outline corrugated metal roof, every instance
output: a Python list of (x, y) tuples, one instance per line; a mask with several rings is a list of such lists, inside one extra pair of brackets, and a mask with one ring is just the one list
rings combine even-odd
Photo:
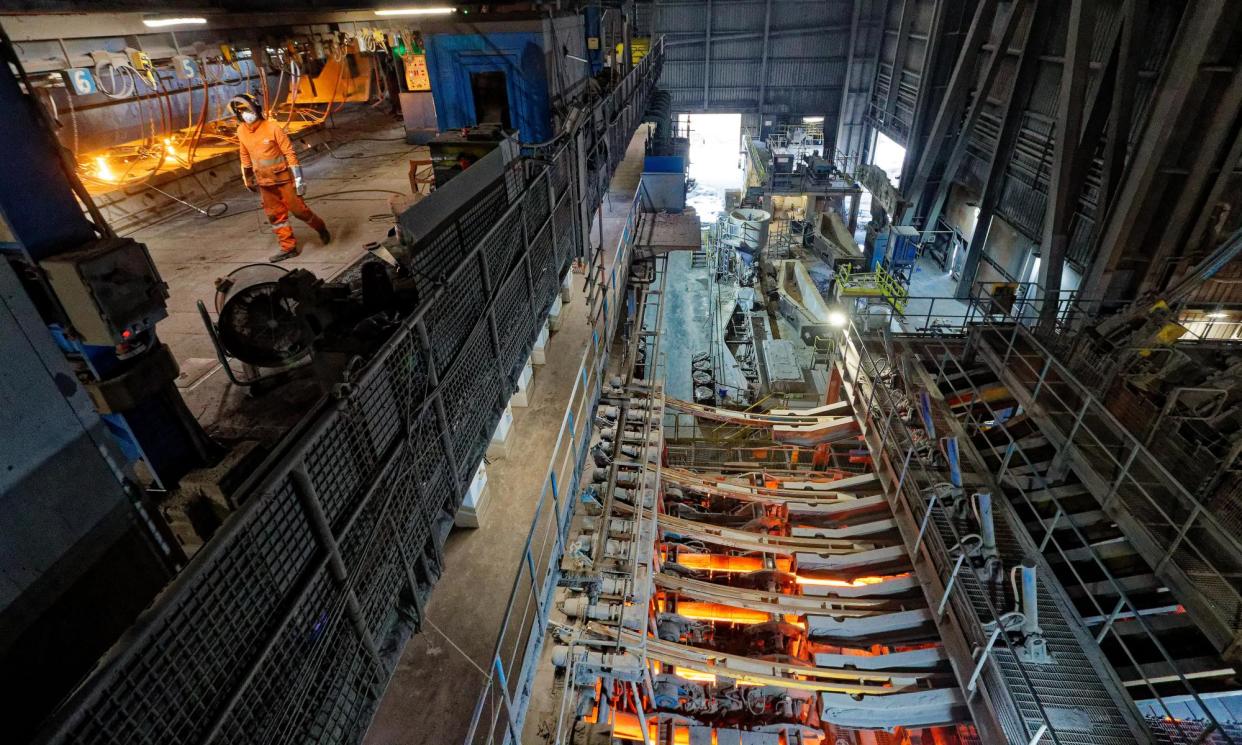
[[(853, 5), (843, 0), (812, 2), (770, 1), (771, 15), (768, 42), (764, 110), (773, 113), (836, 113), (845, 79)], [(712, 0), (711, 74), (708, 107), (718, 110), (755, 111), (759, 106), (762, 61), (764, 56), (763, 33), (769, 0)], [(707, 2), (697, 2), (660, 3), (653, 16), (657, 33), (664, 33), (670, 43), (660, 86), (672, 92), (675, 108), (702, 109), (703, 95)]]

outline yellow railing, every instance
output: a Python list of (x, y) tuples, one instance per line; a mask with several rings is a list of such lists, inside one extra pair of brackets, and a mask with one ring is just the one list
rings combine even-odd
[(881, 297), (900, 314), (904, 314), (909, 295), (908, 289), (882, 266), (877, 267), (875, 272), (854, 274), (850, 264), (843, 264), (837, 271), (837, 286), (839, 295), (850, 297)]

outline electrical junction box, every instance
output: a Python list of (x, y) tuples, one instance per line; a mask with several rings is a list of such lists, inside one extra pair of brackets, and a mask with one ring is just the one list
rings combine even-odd
[(128, 342), (136, 335), (153, 328), (157, 322), (167, 316), (166, 302), (168, 291), (151, 259), (146, 246), (128, 238), (106, 238), (44, 260), (40, 264), (79, 338), (88, 345), (113, 346)]

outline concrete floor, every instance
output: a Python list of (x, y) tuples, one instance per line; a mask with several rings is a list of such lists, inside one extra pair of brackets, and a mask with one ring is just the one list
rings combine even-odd
[(929, 326), (937, 320), (956, 326), (961, 324), (968, 310), (968, 305), (954, 297), (957, 285), (948, 272), (942, 270), (929, 256), (922, 256), (918, 260), (909, 285), (910, 300), (906, 308), (903, 330), (914, 331)]
[[(230, 385), (220, 366), (195, 304), (201, 298), (214, 316), (215, 280), (244, 265), (264, 262), (279, 249), (256, 195), (246, 191), (239, 181), (225, 191), (211, 196), (211, 200), (225, 202), (230, 209), (220, 217), (208, 218), (188, 210), (156, 224), (130, 232), (130, 236), (146, 244), (169, 290), (169, 316), (159, 324), (159, 337), (170, 346), (183, 371), (178, 384), (191, 410), (211, 434), (226, 440), (280, 435), (317, 395), (312, 386), (294, 384), (257, 404), (240, 389)], [(327, 221), (334, 241), (325, 247), (304, 223), (290, 219), (304, 253), (279, 265), (285, 269), (305, 268), (326, 279), (348, 267), (362, 255), (366, 243), (383, 239), (394, 222), (390, 199), (412, 200), (408, 175), (410, 159), (426, 159), (426, 149), (405, 144), (402, 125), (385, 114), (366, 108), (343, 113), (338, 119), (334, 146), (302, 159), (308, 184), (307, 203)]]
[[(547, 363), (536, 370), (532, 406), (515, 409), (511, 455), (488, 464), (488, 499), (480, 529), (454, 530), (446, 544), (446, 569), (431, 596), (423, 629), (408, 643), (366, 738), (366, 745), (447, 745), (463, 742), (478, 696), (482, 690), (526, 538), (578, 370), (578, 363), (591, 335), (582, 275), (574, 274), (573, 300), (562, 308), (563, 327), (551, 336), (546, 355)], [(592, 226), (592, 241), (597, 243), (601, 224), (606, 255), (615, 250), (641, 171), (644, 138), (641, 132), (632, 140), (604, 201), (602, 222)]]

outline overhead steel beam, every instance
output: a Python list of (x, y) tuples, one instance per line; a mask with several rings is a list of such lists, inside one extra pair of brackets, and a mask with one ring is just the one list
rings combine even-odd
[(712, 0), (707, 0), (706, 9), (704, 44), (705, 44), (704, 65), (703, 108), (708, 109), (710, 97), (711, 61), (712, 21), (713, 6)]
[(867, 130), (868, 123), (876, 120), (871, 115), (872, 108), (875, 104), (875, 92), (879, 76), (880, 62), (882, 56), (887, 20), (891, 5), (895, 0), (877, 0), (881, 7), (877, 23), (878, 36), (871, 61), (872, 71), (863, 113), (864, 130), (859, 155), (859, 164), (869, 162), (872, 158), (872, 143), (874, 138), (870, 137)]
[[(916, 95), (906, 142), (906, 150), (901, 169), (901, 182), (906, 181), (906, 175), (914, 169), (916, 160), (922, 154), (926, 140), (921, 136), (927, 111), (940, 92), (937, 83), (937, 72), (940, 57), (945, 50), (947, 42), (945, 29), (946, 17), (949, 13), (948, 3), (941, 0), (934, 0), (931, 25), (924, 44), (924, 53), (921, 61), (919, 87)], [(903, 205), (902, 214), (910, 213), (908, 207)], [(984, 5), (989, 0), (981, 0)], [(955, 11), (957, 3), (953, 3)]]
[(895, 114), (897, 100), (904, 69), (904, 55), (910, 27), (913, 23), (913, 19), (909, 5), (917, 0), (902, 0), (901, 11), (898, 21), (897, 38), (894, 53), (888, 95), (886, 100), (883, 119), (881, 123), (884, 127), (891, 127), (891, 120)]
[[(704, 38), (683, 38), (664, 42), (666, 47), (688, 46), (702, 44), (706, 41), (717, 42), (751, 40), (763, 38), (764, 34), (760, 32), (748, 32), (744, 33), (714, 34), (708, 35)], [(769, 38), (803, 35), (850, 32), (852, 27), (845, 25), (826, 25), (822, 26), (810, 26), (782, 29), (771, 29), (768, 34)]]
[(1018, 28), (1018, 22), (1024, 13), (1029, 0), (1014, 0), (1009, 12), (1002, 24), (998, 43), (992, 50), (981, 81), (974, 95), (962, 126), (953, 140), (953, 145), (942, 174), (938, 180), (925, 225), (934, 226), (943, 210), (950, 189), (965, 158), (971, 135), (979, 119), (1006, 55), (1000, 51), (1008, 48)]
[(760, 72), (758, 107), (759, 125), (761, 134), (762, 132), (767, 85), (769, 46), (772, 6), (773, 0), (766, 0), (766, 6)]
[(1175, 125), (1191, 98), (1201, 66), (1217, 52), (1219, 39), (1217, 32), (1219, 28), (1233, 28), (1228, 24), (1239, 14), (1236, 0), (1190, 0), (1170, 46), (1170, 55), (1157, 81), (1141, 133), (1120, 179), (1114, 203), (1099, 230), (1099, 244), (1083, 282), (1081, 296), (1101, 300), (1129, 251), (1143, 244), (1142, 238), (1151, 227), (1155, 218), (1148, 201), (1159, 179), (1164, 178), (1161, 172), (1166, 154), (1185, 134)]
[(842, 87), (842, 97), (838, 111), (838, 123), (837, 130), (834, 134), (832, 143), (825, 142), (825, 155), (831, 159), (834, 152), (838, 150), (841, 129), (847, 127), (852, 128), (861, 123), (862, 119), (858, 118), (857, 122), (848, 120), (855, 118), (851, 116), (849, 104), (851, 93), (851, 80), (852, 74), (855, 69), (855, 57), (857, 46), (857, 40), (861, 9), (864, 0), (853, 0), (845, 76)]
[(1083, 101), (1088, 79), (1092, 35), (1095, 23), (1095, 10), (1089, 0), (1071, 0), (1057, 112), (1053, 160), (1051, 164), (1046, 208), (1041, 244), (1041, 259), (1039, 277), (1046, 301), (1041, 305), (1040, 324), (1049, 325), (1055, 322), (1062, 276), (1068, 247), (1070, 227), (1080, 185), (1074, 181), (1074, 165), (1079, 147), (1083, 120)]
[(1174, 267), (1169, 282), (1170, 287), (1182, 280), (1190, 269), (1211, 249), (1224, 237), (1226, 224), (1219, 219), (1220, 213), (1218, 207), (1226, 203), (1230, 187), (1236, 184), (1239, 175), (1230, 165), (1242, 162), (1242, 124), (1236, 127), (1235, 139), (1229, 152), (1223, 160), (1212, 188), (1205, 201), (1195, 226), (1190, 234), (1179, 266)]
[(1052, 19), (1052, 12), (1046, 3), (1037, 0), (1032, 6), (1033, 17), (1021, 50), (1013, 83), (1004, 105), (1001, 127), (996, 146), (990, 157), (975, 231), (971, 239), (955, 296), (965, 299), (970, 296), (972, 282), (984, 250), (986, 241), (1000, 196), (1011, 153), (1016, 142), (1021, 123), (1024, 105), (1029, 100), (1038, 68), (1039, 49), (1045, 42)]
[[(945, 93), (937, 110), (930, 132), (919, 150), (917, 164), (911, 177), (902, 181), (902, 188), (907, 206), (901, 219), (902, 224), (910, 225), (923, 200), (922, 194), (934, 169), (941, 161), (943, 143), (951, 128), (960, 121), (961, 110), (975, 81), (975, 66), (982, 46), (990, 34), (998, 0), (980, 0), (957, 58)], [(924, 83), (927, 83), (927, 65), (924, 69)], [(925, 94), (921, 89), (920, 98)]]
[(1148, 0), (1123, 0), (1123, 26), (1119, 45), (1116, 79), (1112, 93), (1112, 102), (1103, 162), (1102, 180), (1097, 201), (1097, 218), (1107, 214), (1112, 204), (1125, 164), (1133, 118), (1134, 103), (1143, 48), (1139, 35), (1146, 24)]
[(1237, 160), (1226, 160), (1222, 151), (1231, 150), (1230, 144), (1242, 105), (1242, 64), (1232, 69), (1230, 83), (1220, 93), (1213, 117), (1197, 132), (1198, 147), (1177, 199), (1163, 226), (1159, 241), (1150, 255), (1149, 272), (1139, 288), (1140, 293), (1162, 289), (1172, 263), (1190, 248), (1191, 228), (1199, 214), (1212, 212), (1212, 205), (1204, 199), (1214, 173), (1224, 176), (1235, 167)]

